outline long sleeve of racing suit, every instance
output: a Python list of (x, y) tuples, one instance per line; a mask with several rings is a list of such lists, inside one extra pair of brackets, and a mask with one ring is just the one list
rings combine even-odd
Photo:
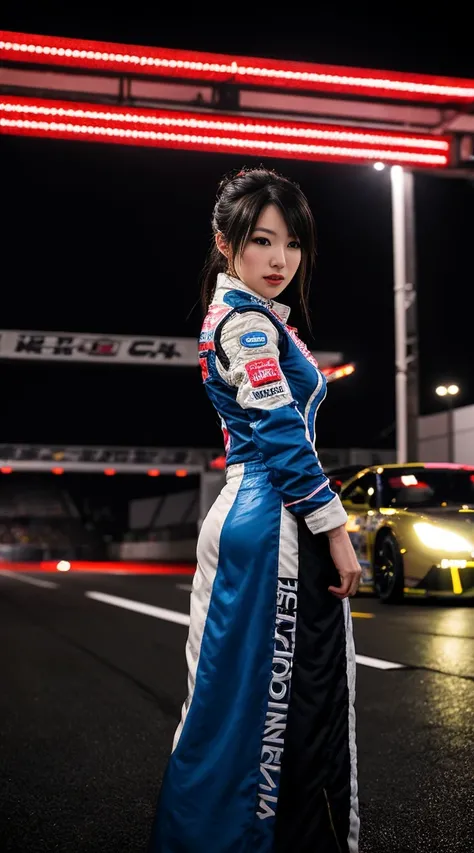
[(272, 484), (279, 493), (286, 508), (296, 516), (303, 516), (312, 533), (321, 533), (345, 524), (347, 516), (339, 498), (331, 489), (310, 438), (304, 418), (299, 411), (281, 367), (279, 356), (279, 332), (270, 319), (261, 312), (246, 311), (233, 316), (222, 326), (220, 344), (226, 357), (226, 366), (217, 360), (218, 371), (224, 381), (237, 389), (237, 403), (248, 412), (251, 423), (253, 440), (269, 470)]

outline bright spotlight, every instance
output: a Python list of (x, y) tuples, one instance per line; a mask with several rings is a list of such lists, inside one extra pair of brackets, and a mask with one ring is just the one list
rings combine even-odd
[(385, 169), (385, 164), (383, 163), (384, 162), (378, 161), (374, 163), (373, 168), (378, 171), (381, 171)]

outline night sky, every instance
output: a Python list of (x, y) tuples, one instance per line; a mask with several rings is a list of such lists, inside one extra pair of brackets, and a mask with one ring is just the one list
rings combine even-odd
[[(257, 163), (253, 158), (87, 143), (0, 137), (2, 207), (9, 213), (2, 227), (1, 328), (197, 337), (200, 325), (198, 280), (210, 239), (210, 216), (218, 181), (230, 168)], [(394, 361), (390, 186), (389, 170), (378, 174), (372, 168), (266, 159), (265, 163), (300, 181), (314, 211), (318, 233), (318, 257), (311, 295), (313, 338), (304, 333), (297, 307), (291, 317), (312, 349), (340, 351), (358, 366), (356, 375), (331, 385), (317, 425), (319, 447), (393, 446), (394, 396)], [(3, 29), (169, 47), (197, 49), (474, 78), (474, 61), (468, 32), (442, 23), (423, 29), (414, 22), (371, 27), (360, 19), (328, 20), (315, 15), (277, 18), (273, 7), (260, 7), (249, 17), (245, 11), (220, 27), (218, 17), (167, 16), (165, 22), (134, 4), (118, 17), (100, 21), (82, 14), (31, 16), (4, 14), (0, 22)], [(220, 435), (215, 414), (202, 389), (198, 369), (0, 362), (1, 400), (0, 441), (157, 445), (220, 446)], [(468, 308), (473, 283), (474, 183), (417, 173), (415, 179), (417, 220), (421, 411), (437, 411), (434, 386), (444, 380), (456, 381), (462, 388), (461, 404), (474, 403), (471, 345), (473, 323)], [(294, 302), (289, 291), (280, 301)]]

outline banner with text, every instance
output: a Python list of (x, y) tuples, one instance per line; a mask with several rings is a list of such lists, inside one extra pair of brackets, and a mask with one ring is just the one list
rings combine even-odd
[(87, 362), (190, 366), (198, 366), (197, 342), (192, 338), (184, 338), (108, 335), (56, 332), (26, 331), (0, 331), (0, 358), (31, 360), (47, 360), (77, 362)]

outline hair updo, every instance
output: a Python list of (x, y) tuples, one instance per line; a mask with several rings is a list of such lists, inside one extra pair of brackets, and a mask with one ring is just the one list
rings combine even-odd
[(242, 253), (263, 209), (270, 204), (275, 205), (283, 216), (290, 234), (299, 240), (302, 252), (301, 261), (296, 277), (302, 311), (309, 326), (308, 291), (315, 257), (315, 229), (314, 220), (307, 200), (298, 184), (272, 170), (262, 166), (229, 173), (219, 185), (212, 218), (213, 241), (203, 273), (201, 297), (204, 311), (207, 312), (214, 293), (218, 274), (228, 271), (228, 261), (216, 246), (214, 237), (217, 232), (222, 233), (229, 247), (232, 259)]

